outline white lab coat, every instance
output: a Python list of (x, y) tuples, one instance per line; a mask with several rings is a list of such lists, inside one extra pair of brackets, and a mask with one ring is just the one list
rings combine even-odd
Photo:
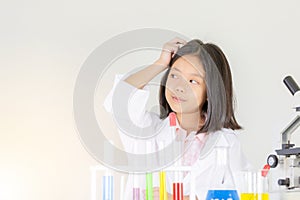
[[(242, 151), (237, 134), (233, 130), (224, 128), (208, 135), (204, 146), (201, 150), (205, 153), (191, 166), (195, 177), (195, 194), (199, 200), (205, 200), (206, 195), (210, 185), (211, 178), (215, 163), (215, 151), (212, 150), (214, 146), (229, 146), (229, 159), (230, 167), (233, 173), (234, 179), (236, 176), (236, 172), (252, 169), (251, 164), (246, 159)], [(127, 83), (121, 80), (123, 75), (117, 75), (114, 84), (113, 88), (105, 100), (104, 106), (108, 112), (112, 112), (112, 100), (114, 93), (119, 93), (119, 95), (131, 93), (130, 98), (128, 101), (128, 112), (131, 122), (141, 127), (145, 127), (149, 126), (153, 127), (153, 131), (158, 132), (156, 136), (148, 139), (154, 144), (153, 150), (156, 151), (160, 149), (159, 142), (162, 141), (171, 143), (175, 138), (174, 131), (170, 130), (168, 116), (165, 120), (160, 119), (158, 115), (154, 113), (146, 111), (146, 106), (149, 96), (149, 91), (146, 89), (138, 89)], [(146, 153), (146, 140), (138, 140), (125, 134), (120, 130), (118, 130), (122, 142), (124, 147), (125, 151), (132, 153)], [(126, 200), (132, 200), (133, 175), (129, 175), (126, 188), (125, 197)], [(189, 173), (183, 178), (184, 191), (184, 195), (188, 195), (190, 191), (190, 182), (191, 178)], [(167, 191), (172, 194), (173, 173), (167, 173)], [(153, 173), (153, 187), (159, 187), (159, 178), (158, 173)], [(139, 182), (140, 188), (145, 189), (145, 175), (139, 175)], [(193, 132), (188, 135), (188, 139), (193, 139), (195, 132)], [(138, 142), (137, 148), (131, 144)], [(119, 99), (119, 101), (126, 101), (123, 99)]]

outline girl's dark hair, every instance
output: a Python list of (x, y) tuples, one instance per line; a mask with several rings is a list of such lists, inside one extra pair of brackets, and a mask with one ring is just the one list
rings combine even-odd
[(160, 112), (160, 118), (165, 119), (172, 110), (167, 101), (165, 96), (166, 84), (167, 79), (171, 68), (177, 59), (185, 55), (189, 55), (196, 56), (203, 65), (205, 72), (205, 80), (207, 92), (207, 99), (202, 108), (201, 115), (206, 116), (206, 121), (202, 128), (196, 133), (211, 132), (216, 131), (222, 128), (230, 128), (234, 130), (243, 128), (237, 123), (234, 115), (233, 102), (233, 98), (232, 77), (229, 64), (224, 54), (220, 48), (214, 44), (210, 43), (203, 43), (201, 40), (195, 39), (190, 41), (185, 45), (179, 49), (170, 62), (170, 66), (162, 78), (159, 92)]

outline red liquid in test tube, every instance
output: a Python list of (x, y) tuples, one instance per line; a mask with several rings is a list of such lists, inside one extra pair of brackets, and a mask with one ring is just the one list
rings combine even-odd
[(183, 183), (173, 183), (173, 200), (183, 200)]

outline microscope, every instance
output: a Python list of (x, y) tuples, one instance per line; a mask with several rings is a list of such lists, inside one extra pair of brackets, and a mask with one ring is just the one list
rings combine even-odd
[[(300, 147), (296, 147), (291, 141), (291, 137), (292, 133), (296, 131), (296, 130), (300, 125), (300, 102), (297, 102), (296, 107), (294, 108), (296, 112), (296, 116), (287, 126), (281, 133), (281, 149), (274, 150), (277, 155), (273, 154), (269, 155), (267, 161), (268, 165), (272, 168), (276, 168), (277, 171), (279, 171), (277, 180), (275, 184), (282, 190), (286, 190), (291, 191), (295, 190), (300, 190)], [(284, 83), (292, 94), (294, 97), (297, 92), (300, 93), (300, 88), (291, 76), (286, 76), (283, 81)]]

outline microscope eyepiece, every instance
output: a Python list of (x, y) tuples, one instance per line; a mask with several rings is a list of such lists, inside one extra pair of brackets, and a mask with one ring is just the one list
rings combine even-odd
[(294, 94), (300, 90), (300, 89), (298, 85), (295, 81), (291, 76), (286, 76), (283, 81), (284, 83), (292, 94), (294, 97)]

